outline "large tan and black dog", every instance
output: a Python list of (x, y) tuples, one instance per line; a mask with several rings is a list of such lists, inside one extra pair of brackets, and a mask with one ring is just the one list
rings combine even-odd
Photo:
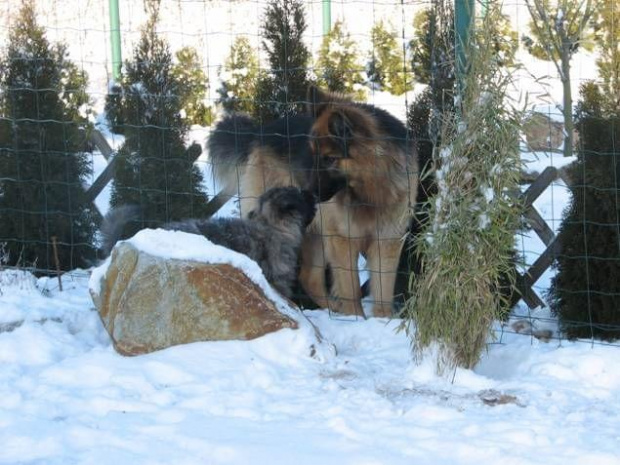
[[(245, 115), (231, 115), (217, 124), (208, 142), (209, 151), (215, 175), (227, 195), (240, 194), (241, 214), (245, 215), (255, 208), (257, 198), (267, 189), (275, 186), (292, 185), (313, 191), (321, 202), (314, 220), (307, 229), (302, 248), (300, 283), (317, 304), (345, 314), (363, 315), (357, 259), (361, 253), (366, 258), (375, 317), (391, 315), (395, 280), (401, 250), (415, 203), (419, 176), (418, 163), (413, 143), (403, 123), (385, 111), (370, 105), (353, 102), (345, 97), (311, 88), (309, 92), (309, 116), (291, 116), (260, 126)], [(326, 268), (331, 270), (332, 282), (331, 289), (327, 289)]]

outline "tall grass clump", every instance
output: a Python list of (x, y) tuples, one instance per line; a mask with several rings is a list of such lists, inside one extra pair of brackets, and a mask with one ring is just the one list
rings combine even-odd
[(422, 261), (422, 274), (410, 278), (411, 296), (405, 304), (405, 327), (412, 338), (415, 357), (418, 361), (431, 352), (437, 353), (437, 368), (440, 373), (457, 366), (469, 368), (476, 364), (489, 336), (492, 322), (509, 308), (509, 293), (505, 292), (506, 282), (514, 286), (514, 238), (519, 222), (520, 209), (511, 194), (517, 190), (520, 168), (518, 137), (521, 113), (511, 106), (506, 94), (512, 76), (498, 60), (495, 50), (497, 39), (493, 26), (501, 14), (497, 6), (492, 6), (484, 19), (480, 20), (467, 46), (467, 69), (456, 92), (455, 108), (444, 110), (440, 141), (434, 153), (438, 194), (431, 199), (429, 220), (416, 240), (417, 249)]

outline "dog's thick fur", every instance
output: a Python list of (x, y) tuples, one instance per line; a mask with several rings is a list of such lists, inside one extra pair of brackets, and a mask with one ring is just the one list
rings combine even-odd
[(257, 200), (261, 194), (271, 187), (291, 185), (314, 192), (320, 202), (328, 200), (338, 191), (345, 187), (345, 179), (334, 172), (320, 169), (318, 165), (319, 160), (313, 156), (309, 136), (314, 121), (312, 117), (298, 115), (274, 121), (261, 126), (254, 122), (249, 116), (242, 114), (233, 114), (223, 119), (217, 124), (208, 141), (208, 148), (215, 178), (221, 185), (225, 198), (240, 194), (240, 208), (243, 217), (256, 208)]
[[(395, 279), (402, 245), (416, 200), (419, 174), (417, 157), (414, 146), (403, 123), (383, 110), (370, 105), (355, 103), (341, 96), (311, 88), (309, 94), (309, 116), (292, 116), (261, 127), (244, 115), (229, 116), (217, 125), (208, 142), (208, 148), (216, 177), (228, 194), (239, 193), (241, 200), (241, 212), (245, 215), (255, 208), (256, 200), (267, 188), (290, 185), (312, 190), (320, 200), (318, 213), (306, 233), (302, 249), (300, 283), (317, 304), (347, 314), (363, 315), (357, 258), (361, 253), (366, 257), (375, 317), (391, 315)], [(332, 278), (331, 290), (327, 290), (326, 271), (329, 267)]]
[[(214, 243), (244, 254), (257, 262), (270, 284), (284, 296), (290, 299), (296, 275), (300, 249), (305, 230), (313, 219), (316, 212), (316, 204), (312, 193), (293, 187), (279, 187), (268, 190), (261, 195), (255, 208), (248, 214), (246, 219), (230, 218), (208, 219), (191, 219), (163, 224), (162, 229), (173, 230), (202, 235)], [(103, 253), (108, 254), (118, 239), (114, 234), (121, 230), (123, 223), (132, 220), (139, 211), (133, 207), (122, 207), (111, 211), (105, 218), (101, 228), (104, 239)]]

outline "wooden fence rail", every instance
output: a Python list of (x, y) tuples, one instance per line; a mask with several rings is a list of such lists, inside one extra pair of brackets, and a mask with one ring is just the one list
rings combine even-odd
[(567, 185), (571, 184), (569, 178), (564, 168), (547, 167), (532, 183), (524, 193), (519, 196), (519, 200), (523, 202), (524, 210), (523, 218), (525, 222), (540, 238), (547, 248), (523, 274), (518, 273), (517, 280), (517, 288), (520, 294), (516, 296), (514, 303), (521, 297), (530, 309), (547, 306), (533, 288), (535, 283), (552, 264), (554, 259), (560, 252), (560, 245), (554, 232), (533, 205), (537, 198), (557, 179), (562, 179)]

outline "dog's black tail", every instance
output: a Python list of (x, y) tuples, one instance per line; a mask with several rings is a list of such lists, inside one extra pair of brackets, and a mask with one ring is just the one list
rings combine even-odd
[(209, 159), (213, 166), (213, 174), (223, 190), (231, 184), (235, 187), (239, 177), (238, 168), (247, 162), (252, 144), (259, 133), (259, 127), (250, 117), (244, 114), (231, 114), (218, 122), (209, 137), (207, 144)]
[(207, 142), (207, 147), (214, 177), (221, 189), (219, 193), (211, 199), (206, 207), (205, 219), (216, 213), (239, 189), (239, 180), (241, 172), (248, 159), (252, 144), (259, 133), (259, 128), (250, 116), (239, 113), (235, 113), (227, 116), (215, 125)]
[(100, 232), (102, 237), (102, 241), (100, 249), (100, 254), (102, 258), (107, 258), (110, 254), (115, 244), (120, 240), (127, 225), (131, 222), (139, 218), (140, 214), (140, 207), (136, 205), (125, 205), (111, 209), (104, 217), (100, 227)]

